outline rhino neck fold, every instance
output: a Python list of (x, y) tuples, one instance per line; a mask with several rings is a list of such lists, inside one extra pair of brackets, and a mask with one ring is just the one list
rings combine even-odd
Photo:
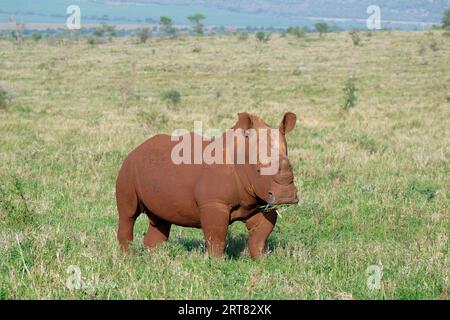
[(252, 184), (246, 172), (244, 166), (246, 165), (241, 165), (235, 164), (234, 166), (235, 172), (236, 184), (239, 189), (239, 192), (242, 198), (246, 200), (250, 200), (249, 197), (253, 200), (257, 201), (257, 197)]

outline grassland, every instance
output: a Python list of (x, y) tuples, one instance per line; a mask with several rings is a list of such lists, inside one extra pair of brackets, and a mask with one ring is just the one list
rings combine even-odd
[[(370, 36), (362, 34), (362, 46), (354, 46), (348, 33), (329, 34), (322, 38), (314, 34), (302, 39), (274, 35), (269, 43), (257, 45), (253, 36), (244, 41), (235, 36), (211, 36), (161, 40), (155, 39), (144, 45), (137, 45), (132, 38), (115, 39), (109, 44), (93, 46), (84, 41), (50, 45), (45, 40), (18, 44), (0, 39), (0, 84), (12, 98), (0, 111), (0, 299), (120, 299), (213, 298), (290, 299), (448, 299), (449, 255), (448, 249), (450, 198), (450, 40), (440, 31), (427, 32), (379, 32)], [(169, 241), (154, 252), (149, 252), (142, 246), (142, 238), (147, 229), (147, 217), (138, 218), (132, 254), (124, 259), (120, 257), (115, 236), (117, 219), (114, 195), (115, 178), (122, 161), (129, 151), (155, 133), (170, 133), (177, 128), (193, 128), (193, 120), (203, 120), (206, 127), (226, 129), (236, 122), (236, 113), (244, 110), (259, 115), (275, 127), (286, 110), (296, 112), (300, 119), (297, 128), (288, 138), (291, 159), (300, 193), (300, 204), (284, 211), (269, 241), (270, 254), (257, 262), (252, 261), (246, 251), (246, 230), (243, 224), (235, 224), (230, 228), (225, 260), (214, 260), (205, 255), (201, 230), (174, 227)], [(342, 110), (344, 85), (351, 76), (356, 78), (358, 104), (348, 112)], [(380, 290), (369, 290), (366, 269), (372, 265), (383, 267), (383, 275)], [(66, 285), (72, 276), (67, 271), (70, 265), (79, 266), (85, 288), (70, 291)], [(181, 103), (173, 105), (161, 98), (164, 92), (173, 89), (181, 94)]]

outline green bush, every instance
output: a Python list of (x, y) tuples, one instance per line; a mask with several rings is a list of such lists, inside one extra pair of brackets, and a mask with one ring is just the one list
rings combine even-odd
[(302, 73), (301, 69), (298, 67), (296, 67), (293, 71), (293, 73), (291, 73), (295, 76), (300, 76)]
[(151, 36), (151, 32), (149, 27), (145, 27), (137, 30), (137, 33), (138, 43), (145, 44), (147, 41)]
[(31, 35), (31, 39), (36, 42), (39, 42), (42, 38), (42, 34), (38, 33), (34, 33)]
[(264, 43), (268, 42), (270, 39), (270, 34), (268, 33), (266, 33), (262, 31), (258, 31), (255, 36), (257, 40), (258, 41)]
[(351, 30), (349, 33), (352, 39), (352, 41), (355, 46), (359, 46), (361, 42), (361, 38), (358, 31), (356, 30)]
[(106, 37), (110, 39), (111, 41), (112, 37), (115, 37), (116, 35), (115, 26), (111, 26), (103, 22), (100, 26), (97, 27), (93, 35), (97, 37)]
[(442, 27), (445, 29), (449, 29), (450, 31), (450, 9), (449, 9), (444, 12), (444, 15), (442, 19)]
[(181, 95), (177, 90), (171, 89), (172, 90), (167, 90), (162, 93), (161, 96), (162, 100), (165, 101), (174, 106), (179, 104), (181, 100)]
[(16, 176), (12, 174), (10, 181), (3, 181), (0, 185), (0, 223), (4, 223), (8, 228), (20, 230), (24, 230), (30, 227), (36, 226), (36, 215), (29, 205), (29, 201), (25, 191), (24, 181), (23, 181)]
[(95, 38), (93, 37), (88, 37), (86, 41), (87, 41), (88, 44), (93, 45), (95, 44)]
[(347, 111), (351, 108), (355, 107), (357, 102), (357, 94), (356, 96), (357, 91), (355, 78), (352, 77), (347, 80), (343, 90), (344, 94), (344, 102), (343, 106), (342, 106), (345, 111)]
[(289, 27), (287, 30), (287, 33), (296, 37), (301, 38), (305, 36), (307, 31), (307, 28), (305, 27), (301, 28), (297, 26), (293, 27)]
[(4, 109), (6, 108), (8, 103), (10, 99), (10, 97), (6, 90), (0, 87), (0, 109)]

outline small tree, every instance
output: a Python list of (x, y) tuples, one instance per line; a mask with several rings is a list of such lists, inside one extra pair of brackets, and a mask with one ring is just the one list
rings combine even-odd
[(16, 27), (14, 35), (15, 38), (18, 43), (22, 42), (23, 38), (23, 32), (25, 28), (24, 24), (16, 23)]
[(291, 35), (295, 36), (299, 38), (301, 38), (305, 36), (307, 31), (307, 27), (305, 27), (301, 28), (297, 26), (293, 27), (292, 26), (287, 29), (287, 33)]
[(145, 27), (138, 29), (137, 33), (138, 43), (140, 43), (145, 44), (147, 41), (151, 36), (151, 32), (149, 27)]
[(353, 43), (355, 46), (359, 46), (361, 42), (361, 38), (358, 31), (356, 30), (351, 30), (349, 33), (352, 39)]
[(194, 25), (193, 29), (196, 34), (201, 35), (204, 33), (203, 27), (204, 28), (203, 24), (200, 22), (205, 19), (206, 19), (206, 17), (205, 15), (201, 13), (197, 13), (189, 16), (187, 18), (190, 22), (194, 24)]
[(34, 42), (39, 42), (42, 38), (42, 34), (38, 33), (33, 33), (31, 36), (32, 40), (36, 41)]
[(258, 31), (255, 36), (258, 42), (263, 43), (265, 43), (269, 41), (270, 39), (270, 34), (262, 31)]
[(444, 29), (450, 29), (450, 9), (449, 9), (445, 11), (444, 14), (442, 21), (442, 25)]
[(161, 16), (160, 19), (160, 27), (162, 31), (168, 35), (173, 36), (176, 34), (176, 29), (173, 27), (173, 23), (171, 18), (163, 16)]
[(347, 111), (351, 108), (355, 107), (357, 102), (357, 97), (356, 93), (357, 91), (355, 78), (351, 77), (347, 81), (343, 90), (344, 92), (344, 103), (342, 107), (345, 111)]
[(328, 33), (330, 29), (329, 28), (328, 24), (325, 22), (322, 22), (315, 24), (315, 28), (319, 33), (322, 38), (323, 34)]
[(93, 34), (96, 37), (101, 38), (105, 37), (109, 39), (109, 41), (112, 41), (112, 38), (116, 36), (115, 26), (111, 26), (104, 22), (102, 22), (95, 30)]

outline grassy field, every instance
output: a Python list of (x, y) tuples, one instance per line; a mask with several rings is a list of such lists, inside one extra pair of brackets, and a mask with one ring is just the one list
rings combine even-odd
[[(155, 39), (144, 45), (137, 45), (132, 38), (113, 39), (113, 43), (93, 46), (84, 41), (53, 45), (43, 40), (37, 43), (27, 41), (19, 45), (0, 39), (0, 85), (12, 97), (0, 110), (0, 299), (121, 299), (219, 298), (236, 299), (448, 299), (450, 180), (450, 38), (440, 31), (416, 32), (391, 32), (361, 33), (362, 44), (355, 47), (348, 33), (328, 34), (322, 38), (314, 34), (302, 39), (273, 35), (269, 43), (257, 45), (254, 36), (242, 41), (236, 36), (211, 36), (161, 40)], [(225, 129), (234, 125), (241, 111), (257, 114), (275, 127), (285, 111), (294, 111), (299, 117), (298, 128), (287, 137), (301, 203), (284, 211), (269, 241), (270, 254), (257, 262), (251, 260), (245, 248), (247, 239), (245, 226), (239, 222), (230, 227), (225, 260), (214, 260), (205, 255), (201, 230), (174, 227), (169, 241), (152, 253), (143, 248), (142, 238), (147, 229), (147, 217), (138, 218), (132, 255), (120, 257), (116, 237), (117, 216), (114, 193), (115, 179), (122, 161), (129, 151), (155, 133), (169, 133), (178, 128), (192, 129), (194, 120), (204, 120), (204, 127)], [(350, 77), (355, 77), (358, 101), (348, 112), (343, 110), (345, 84)], [(383, 272), (379, 289), (368, 289), (368, 266), (378, 266)], [(176, 90), (182, 95), (179, 104), (171, 104), (162, 98), (167, 90)], [(81, 272), (82, 287), (71, 291), (66, 284), (73, 283), (77, 266)]]

